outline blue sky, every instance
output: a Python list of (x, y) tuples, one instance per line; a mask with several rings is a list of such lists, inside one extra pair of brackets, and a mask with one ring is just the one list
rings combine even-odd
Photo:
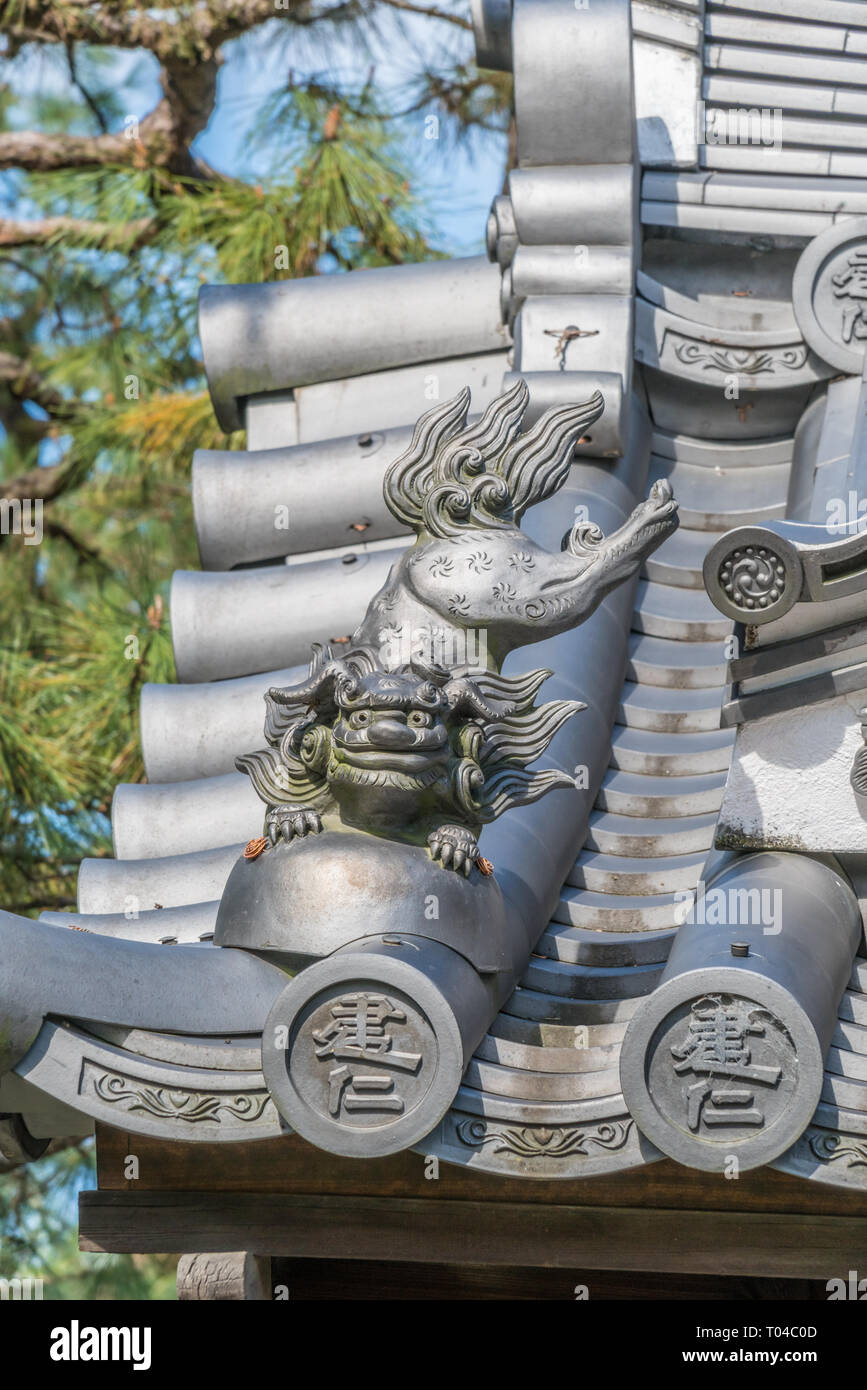
[[(319, 33), (275, 22), (225, 46), (218, 82), (218, 99), (208, 128), (195, 140), (194, 151), (218, 171), (250, 181), (283, 176), (279, 135), (270, 140), (257, 124), (268, 96), (284, 90), (291, 72), (296, 80), (316, 76), (350, 90), (362, 87), (373, 71), (381, 101), (396, 112), (410, 105), (406, 87), (421, 63), (446, 68), (450, 59), (469, 62), (473, 55), (472, 34), (451, 24), (385, 11), (378, 32), (364, 42), (335, 30), (326, 41)], [(506, 150), (505, 136), (483, 135), (474, 139), (470, 148), (455, 148), (448, 139), (426, 139), (425, 112), (420, 110), (400, 120), (399, 129), (415, 195), (426, 211), (433, 246), (451, 256), (474, 255), (483, 251), (485, 224), (492, 197), (500, 191)], [(157, 62), (149, 53), (105, 50), (77, 51), (78, 70), (91, 90), (110, 89), (113, 111), (110, 128), (121, 129), (127, 116), (144, 117), (160, 99)], [(11, 114), (12, 124), (24, 130), (40, 123), (33, 102), (71, 94), (65, 56), (58, 46), (28, 46), (9, 67), (8, 80), (22, 101)], [(13, 171), (0, 176), (0, 209), (23, 218), (33, 213), (20, 195), (20, 175)], [(53, 462), (65, 441), (45, 440), (39, 455), (42, 463)], [(440, 5), (467, 12), (460, 0), (440, 0)]]
[[(402, 88), (417, 64), (417, 53), (431, 62), (450, 52), (469, 58), (473, 53), (472, 36), (447, 24), (413, 18), (392, 23), (387, 17), (382, 41), (372, 40), (367, 52), (344, 38), (315, 47), (290, 29), (285, 45), (272, 45), (262, 33), (252, 35), (226, 49), (230, 56), (220, 72), (217, 108), (208, 128), (197, 141), (195, 151), (222, 171), (249, 178), (254, 172), (261, 176), (268, 172), (267, 161), (251, 156), (247, 135), (250, 120), (267, 92), (280, 90), (290, 65), (298, 75), (328, 72), (351, 85), (362, 85), (374, 65), (379, 89), (393, 93), (394, 109), (402, 108)], [(416, 182), (416, 191), (433, 213), (440, 248), (452, 254), (476, 254), (483, 250), (486, 217), (493, 196), (500, 191), (506, 142), (495, 135), (476, 142), (472, 153), (451, 149), (446, 141), (425, 139), (425, 113), (417, 112), (400, 124)]]
[[(279, 146), (272, 142), (270, 149), (251, 139), (256, 115), (267, 96), (285, 86), (290, 70), (297, 77), (337, 77), (350, 86), (361, 87), (374, 69), (378, 90), (385, 93), (396, 111), (406, 104), (406, 84), (422, 60), (437, 67), (451, 55), (468, 61), (474, 52), (471, 34), (450, 24), (385, 11), (378, 33), (362, 43), (333, 31), (330, 40), (317, 39), (316, 32), (276, 23), (225, 46), (225, 61), (220, 71), (217, 106), (207, 129), (197, 138), (194, 151), (220, 171), (246, 179), (265, 178), (279, 166)], [(416, 112), (399, 123), (416, 194), (430, 212), (438, 248), (452, 255), (476, 254), (483, 250), (485, 221), (492, 197), (501, 190), (506, 138), (488, 135), (474, 141), (473, 151), (453, 149), (447, 140), (425, 139), (425, 112)], [(147, 54), (110, 51), (94, 70), (103, 80), (108, 66), (117, 111), (143, 117), (159, 100), (156, 62)], [(61, 95), (68, 86), (62, 51), (33, 46), (19, 56), (8, 75), (22, 97), (45, 93)], [(467, 14), (469, 7), (458, 0), (441, 0), (441, 6)], [(33, 122), (25, 103), (14, 123), (25, 128)], [(15, 189), (6, 178), (4, 202), (8, 205)]]

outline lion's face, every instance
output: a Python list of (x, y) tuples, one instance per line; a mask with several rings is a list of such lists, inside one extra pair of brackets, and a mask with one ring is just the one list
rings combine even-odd
[(405, 673), (376, 672), (336, 688), (338, 713), (331, 730), (331, 755), (326, 773), (329, 783), (341, 782), (422, 790), (445, 778), (452, 750), (445, 720), (448, 710), (440, 692), (430, 681)]

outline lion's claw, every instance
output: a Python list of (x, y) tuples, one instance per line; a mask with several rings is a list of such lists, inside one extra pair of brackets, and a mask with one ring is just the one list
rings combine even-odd
[(319, 815), (316, 811), (304, 806), (286, 806), (270, 810), (266, 818), (266, 833), (274, 847), (282, 837), (288, 844), (295, 838), (302, 838), (308, 834), (322, 832), (322, 823)]
[(432, 832), (428, 839), (428, 845), (432, 858), (440, 861), (443, 867), (463, 874), (468, 878), (478, 854), (478, 844), (474, 835), (464, 827), (452, 825), (445, 825)]

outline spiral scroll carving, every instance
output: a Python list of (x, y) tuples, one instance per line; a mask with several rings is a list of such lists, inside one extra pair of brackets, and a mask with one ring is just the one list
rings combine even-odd
[(786, 587), (785, 567), (779, 556), (770, 548), (762, 546), (747, 546), (733, 551), (724, 559), (719, 571), (719, 584), (733, 605), (746, 612), (767, 609), (779, 601)]

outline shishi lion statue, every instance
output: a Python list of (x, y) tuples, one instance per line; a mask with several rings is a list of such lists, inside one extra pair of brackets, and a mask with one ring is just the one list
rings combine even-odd
[[(433, 858), (468, 877), (479, 860), (477, 838), (483, 825), (514, 807), (531, 803), (553, 788), (575, 785), (562, 771), (527, 771), (582, 703), (562, 700), (533, 706), (548, 669), (510, 678), (499, 674), (503, 659), (513, 648), (545, 639), (578, 625), (677, 527), (677, 505), (667, 484), (659, 481), (622, 527), (606, 539), (597, 526), (582, 521), (566, 537), (559, 555), (541, 549), (519, 527), (526, 508), (555, 494), (568, 476), (575, 444), (605, 408), (598, 392), (587, 403), (551, 409), (524, 435), (520, 429), (529, 396), (521, 379), (468, 427), (469, 390), (420, 417), (408, 449), (384, 474), (384, 498), (393, 515), (416, 533), (416, 540), (393, 567), (341, 658), (316, 646), (306, 681), (267, 693), (266, 747), (236, 760), (268, 807), (264, 829), (271, 845), (345, 826), (409, 843), (426, 844)], [(484, 634), (485, 669), (468, 674), (467, 643), (471, 630)]]

